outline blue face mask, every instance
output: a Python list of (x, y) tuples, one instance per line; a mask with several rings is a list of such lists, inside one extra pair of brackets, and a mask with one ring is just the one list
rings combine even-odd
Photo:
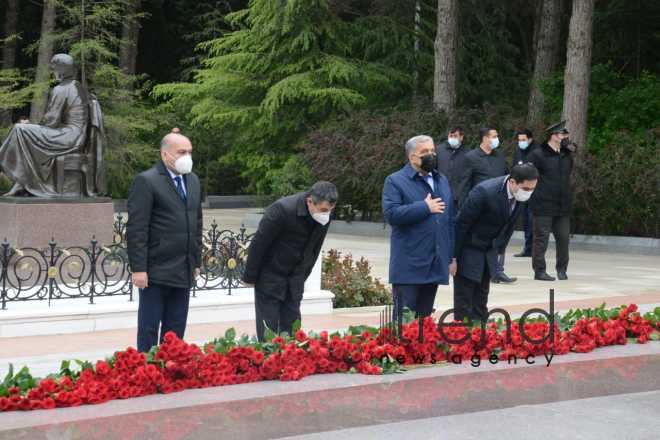
[(491, 139), (490, 144), (492, 149), (494, 149), (498, 148), (499, 144), (499, 138), (496, 137), (496, 138)]
[(529, 144), (528, 141), (519, 141), (518, 144), (519, 148), (524, 150), (528, 148)]

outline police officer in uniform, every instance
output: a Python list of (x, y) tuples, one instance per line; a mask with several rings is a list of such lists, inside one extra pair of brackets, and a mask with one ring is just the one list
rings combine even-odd
[(558, 280), (566, 280), (569, 257), (570, 214), (572, 199), (570, 179), (573, 168), (573, 155), (577, 146), (569, 140), (569, 133), (565, 126), (565, 120), (548, 128), (549, 136), (548, 140), (528, 156), (528, 160), (536, 166), (540, 175), (538, 186), (530, 201), (530, 206), (533, 216), (533, 236), (532, 257), (535, 280), (552, 281), (556, 279), (547, 273), (545, 255), (548, 245), (550, 233), (553, 233), (556, 243), (556, 271)]

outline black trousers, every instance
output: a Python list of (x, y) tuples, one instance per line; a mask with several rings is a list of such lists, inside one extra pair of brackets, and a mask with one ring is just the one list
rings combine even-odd
[(546, 267), (545, 254), (548, 246), (550, 233), (554, 235), (556, 246), (556, 265), (555, 267), (557, 272), (566, 272), (569, 261), (569, 248), (570, 220), (570, 216), (534, 216), (533, 223), (533, 233), (532, 262), (533, 268), (535, 273), (541, 273), (546, 271)]
[(264, 335), (266, 326), (277, 334), (284, 331), (290, 334), (292, 333), (292, 327), (294, 322), (301, 319), (300, 307), (301, 299), (294, 299), (288, 291), (288, 289), (284, 300), (280, 300), (269, 294), (260, 290), (255, 287), (255, 312), (257, 336), (260, 341), (264, 341)]
[(523, 252), (528, 254), (532, 254), (533, 232), (533, 219), (531, 210), (526, 202), (522, 208), (523, 210), (522, 215), (523, 221), (524, 235), (525, 239)]
[(436, 295), (438, 284), (394, 284), (393, 289), (394, 315), (393, 320), (397, 319), (396, 310), (407, 308), (414, 312), (419, 316), (428, 316), (432, 314), (434, 302)]
[(464, 277), (458, 272), (454, 278), (454, 319), (461, 321), (467, 316), (472, 320), (486, 320), (488, 313), (487, 305), (491, 278), (487, 263), (485, 266), (480, 283)]
[(499, 276), (504, 273), (505, 255), (505, 253), (501, 254), (498, 254), (497, 258), (496, 267), (497, 276)]
[(162, 341), (164, 334), (173, 330), (179, 338), (183, 339), (187, 320), (190, 293), (190, 289), (155, 285), (151, 285), (144, 289), (140, 289), (139, 296), (137, 343), (138, 351), (147, 352), (155, 345)]

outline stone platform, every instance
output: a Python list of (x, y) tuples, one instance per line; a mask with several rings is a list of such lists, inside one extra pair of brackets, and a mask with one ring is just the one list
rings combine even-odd
[[(95, 332), (110, 330), (137, 328), (138, 293), (136, 288), (133, 294), (133, 301), (129, 301), (129, 296), (97, 297), (92, 305), (86, 298), (74, 299), (61, 299), (53, 300), (49, 308), (46, 301), (29, 301), (11, 304), (9, 310), (0, 310), (0, 339), (17, 337)], [(226, 290), (213, 290), (197, 292), (196, 297), (191, 298), (187, 323), (194, 324), (221, 323), (237, 320), (249, 320), (254, 322), (255, 316), (253, 289), (232, 289), (232, 295), (228, 295)], [(332, 300), (334, 296), (330, 291), (305, 292), (300, 311), (305, 315), (324, 314), (332, 313)]]
[(178, 393), (112, 401), (102, 404), (52, 410), (0, 413), (0, 440), (78, 439), (131, 440), (171, 439), (190, 440), (291, 438), (296, 439), (454, 439), (477, 440), (506, 438), (510, 440), (607, 439), (656, 440), (660, 424), (657, 411), (660, 400), (660, 342), (634, 344), (602, 348), (586, 354), (555, 356), (549, 366), (542, 357), (533, 364), (523, 362), (473, 365), (469, 362), (413, 368), (403, 374), (376, 376), (344, 374), (326, 374), (307, 377), (298, 382), (269, 381), (185, 391)]
[(112, 228), (114, 212), (113, 204), (111, 198), (48, 199), (32, 197), (0, 197), (0, 240), (7, 238), (11, 246), (18, 248), (30, 247), (41, 248), (47, 247), (50, 240), (54, 238), (59, 247), (80, 246), (87, 246), (94, 235), (101, 244), (112, 244), (113, 232)]

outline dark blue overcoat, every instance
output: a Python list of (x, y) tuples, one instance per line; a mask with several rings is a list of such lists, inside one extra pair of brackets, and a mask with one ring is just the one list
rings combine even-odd
[[(383, 188), (382, 201), (385, 219), (392, 226), (390, 255), (389, 282), (393, 284), (448, 284), (448, 266), (453, 256), (454, 240), (454, 221), (455, 215), (452, 196), (447, 177), (437, 172), (433, 172), (434, 189), (433, 191), (425, 179), (408, 163), (400, 170), (387, 177)], [(432, 214), (424, 200), (430, 192), (434, 198), (441, 198), (447, 205), (443, 214)]]

